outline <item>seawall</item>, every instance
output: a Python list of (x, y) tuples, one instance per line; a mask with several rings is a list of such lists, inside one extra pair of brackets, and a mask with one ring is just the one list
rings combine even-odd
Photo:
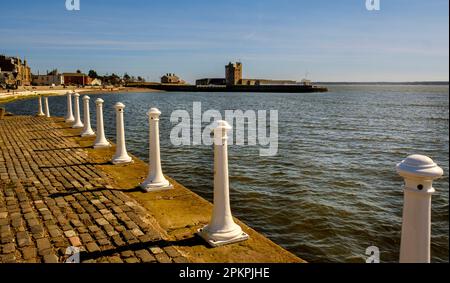
[(165, 91), (188, 92), (254, 92), (277, 93), (303, 93), (326, 92), (329, 90), (324, 87), (304, 85), (247, 85), (223, 86), (202, 86), (190, 85), (170, 84), (148, 83), (133, 83), (127, 85), (131, 87), (147, 88), (157, 90)]

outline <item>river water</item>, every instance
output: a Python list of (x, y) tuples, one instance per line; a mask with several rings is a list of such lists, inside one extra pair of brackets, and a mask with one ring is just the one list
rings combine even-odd
[[(277, 243), (309, 262), (365, 262), (367, 246), (378, 246), (382, 262), (397, 262), (399, 253), (402, 207), (403, 203), (402, 180), (395, 172), (395, 165), (407, 156), (415, 153), (428, 155), (445, 170), (445, 176), (433, 184), (436, 190), (432, 203), (432, 262), (449, 262), (449, 233), (449, 86), (329, 86), (330, 91), (326, 93), (299, 94), (233, 93), (142, 93), (91, 95), (91, 117), (95, 129), (95, 98), (100, 97), (105, 100), (105, 120), (107, 137), (114, 141), (115, 130), (113, 105), (120, 100), (126, 105), (125, 114), (126, 136), (128, 151), (142, 159), (148, 161), (148, 127), (146, 112), (149, 107), (158, 107), (162, 113), (160, 124), (162, 165), (164, 172), (195, 192), (212, 201), (213, 157), (212, 146), (173, 146), (168, 138), (174, 125), (169, 118), (172, 111), (184, 109), (192, 114), (193, 102), (201, 102), (203, 111), (210, 109), (225, 110), (278, 110), (279, 120), (278, 125), (279, 137), (278, 154), (273, 157), (260, 157), (259, 146), (230, 146), (229, 155), (231, 200), (233, 214)], [(7, 110), (16, 114), (36, 114), (37, 99), (9, 102)], [(66, 97), (50, 97), (50, 113), (55, 116), (65, 116)]]

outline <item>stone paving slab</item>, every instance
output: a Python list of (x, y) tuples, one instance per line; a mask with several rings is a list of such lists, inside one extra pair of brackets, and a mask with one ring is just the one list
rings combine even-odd
[(31, 263), (47, 263), (64, 262), (71, 256), (65, 253), (69, 247), (79, 248), (81, 262), (128, 263), (180, 263), (189, 261), (166, 239), (150, 213), (131, 197), (114, 187), (114, 183), (107, 174), (89, 162), (86, 152), (68, 132), (68, 125), (61, 120), (24, 116), (12, 116), (0, 121), (0, 263), (26, 262)]

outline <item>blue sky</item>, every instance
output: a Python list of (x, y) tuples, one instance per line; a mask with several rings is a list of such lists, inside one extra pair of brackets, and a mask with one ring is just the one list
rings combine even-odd
[(2, 1), (0, 21), (0, 53), (27, 58), (34, 72), (57, 68), (61, 71), (87, 70), (94, 69), (101, 74), (110, 73), (141, 75), (150, 80), (158, 80), (163, 73), (172, 72), (191, 82), (200, 77), (224, 77), (224, 64), (240, 59), (244, 64), (244, 76), (248, 78), (301, 79), (308, 73), (309, 78), (316, 81), (392, 81), (449, 80), (449, 0), (381, 0), (381, 11), (366, 11), (365, 0), (172, 0), (81, 0), (81, 11), (66, 11), (65, 0), (17, 0), (12, 1)]

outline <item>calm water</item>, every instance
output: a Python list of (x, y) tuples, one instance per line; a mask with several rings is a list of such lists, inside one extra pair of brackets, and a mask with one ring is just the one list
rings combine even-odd
[[(374, 245), (380, 248), (382, 262), (397, 262), (399, 253), (402, 204), (402, 179), (395, 173), (395, 165), (409, 154), (420, 153), (431, 157), (445, 170), (445, 177), (435, 182), (437, 193), (433, 196), (432, 233), (432, 262), (449, 262), (449, 178), (449, 88), (445, 86), (331, 86), (329, 93), (305, 94), (194, 93), (149, 93), (90, 95), (94, 99), (101, 96), (105, 101), (105, 121), (107, 136), (114, 141), (114, 113), (111, 106), (119, 101), (125, 103), (126, 135), (129, 151), (144, 160), (148, 160), (147, 141), (148, 134), (146, 112), (150, 106), (157, 107), (162, 111), (161, 124), (161, 150), (164, 172), (207, 199), (212, 201), (213, 155), (211, 146), (197, 146), (175, 147), (170, 144), (169, 135), (172, 125), (169, 119), (172, 110), (185, 109), (191, 112), (193, 101), (201, 101), (203, 110), (211, 109), (224, 110), (233, 109), (252, 110), (275, 109), (279, 110), (279, 154), (275, 157), (259, 157), (259, 146), (231, 146), (229, 155), (232, 208), (234, 215), (287, 249), (308, 261), (315, 262), (365, 262), (365, 248)], [(26, 100), (7, 104), (7, 110), (19, 114), (35, 114), (37, 107), (37, 100)], [(51, 97), (50, 110), (52, 115), (61, 116), (65, 114), (66, 97)], [(95, 110), (91, 102), (91, 114), (95, 127)]]

